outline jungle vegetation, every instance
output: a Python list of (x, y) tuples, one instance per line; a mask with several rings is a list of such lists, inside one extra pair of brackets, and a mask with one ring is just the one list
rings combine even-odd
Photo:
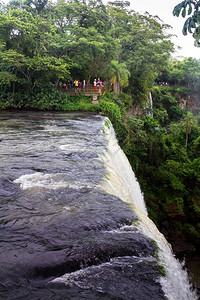
[[(174, 47), (167, 32), (168, 26), (158, 18), (148, 14), (142, 15), (129, 9), (129, 1), (114, 1), (104, 5), (101, 0), (73, 0), (53, 2), (45, 0), (15, 0), (6, 5), (0, 2), (0, 109), (47, 110), (73, 111), (75, 110), (92, 111), (107, 115), (113, 124), (120, 144), (127, 156), (140, 183), (148, 209), (149, 215), (171, 243), (178, 255), (192, 255), (200, 250), (200, 114), (197, 102), (189, 106), (187, 100), (190, 99), (190, 104), (196, 99), (200, 89), (200, 61), (191, 57), (180, 60), (171, 57)], [(91, 104), (91, 99), (80, 93), (75, 97), (69, 96), (54, 88), (68, 79), (85, 79), (88, 83), (99, 77), (105, 79), (108, 84), (112, 81), (116, 89), (107, 92), (96, 105)], [(183, 253), (178, 250), (177, 243), (184, 242), (187, 247), (182, 247)], [(153, 96), (153, 107), (150, 106), (149, 95)], [(187, 101), (184, 107), (179, 106), (182, 100)]]

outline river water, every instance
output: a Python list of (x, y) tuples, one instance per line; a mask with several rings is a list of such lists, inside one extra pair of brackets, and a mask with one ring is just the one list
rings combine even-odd
[[(0, 299), (104, 299), (134, 299), (138, 300), (159, 299), (183, 300), (198, 299), (195, 292), (191, 290), (186, 273), (172, 255), (169, 245), (148, 217), (142, 194), (136, 179), (125, 156), (116, 141), (112, 127), (108, 119), (100, 115), (79, 113), (66, 113), (0, 112)], [(165, 267), (166, 277), (161, 276), (162, 268)], [(156, 242), (161, 250), (157, 251)]]

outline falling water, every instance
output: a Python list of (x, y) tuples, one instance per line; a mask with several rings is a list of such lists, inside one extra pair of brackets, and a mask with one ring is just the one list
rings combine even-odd
[(159, 264), (165, 268), (166, 273), (166, 277), (161, 277), (160, 281), (167, 299), (174, 300), (183, 300), (198, 299), (196, 292), (192, 290), (191, 286), (189, 283), (187, 273), (182, 267), (179, 261), (175, 259), (170, 245), (162, 234), (158, 230), (154, 223), (147, 217), (147, 213), (143, 197), (138, 183), (127, 159), (117, 142), (113, 128), (110, 122), (104, 123), (109, 125), (105, 126), (105, 130), (107, 137), (107, 143), (108, 145), (102, 157), (108, 172), (103, 182), (103, 188), (108, 192), (118, 197), (124, 201), (132, 204), (140, 220), (138, 226), (143, 234), (156, 241), (159, 248), (158, 254), (159, 260)]
[(112, 194), (126, 202), (132, 204), (136, 208), (146, 215), (147, 215), (147, 211), (138, 181), (136, 179), (135, 174), (134, 174), (126, 156), (118, 144), (115, 135), (111, 122), (107, 119), (105, 123), (106, 125), (104, 131), (107, 137), (107, 145), (106, 149), (101, 157), (101, 158), (105, 165), (107, 170), (107, 174), (103, 182), (104, 189), (109, 193)]
[(150, 113), (149, 113), (152, 118), (153, 116), (153, 103), (152, 94), (153, 93), (149, 92), (149, 96), (150, 106), (149, 104)]

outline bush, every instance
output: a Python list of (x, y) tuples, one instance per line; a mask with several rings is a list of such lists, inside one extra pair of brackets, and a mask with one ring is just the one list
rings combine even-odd
[(122, 120), (122, 116), (121, 111), (118, 105), (110, 100), (106, 101), (108, 99), (104, 99), (106, 100), (101, 101), (98, 106), (98, 110), (102, 113), (106, 115), (111, 121), (115, 129), (116, 135), (118, 140), (120, 144), (124, 141), (127, 135), (127, 130), (125, 125)]
[(170, 121), (175, 122), (179, 121), (181, 119), (185, 113), (185, 111), (180, 107), (176, 105), (172, 105), (169, 109), (168, 111), (168, 115), (170, 119)]

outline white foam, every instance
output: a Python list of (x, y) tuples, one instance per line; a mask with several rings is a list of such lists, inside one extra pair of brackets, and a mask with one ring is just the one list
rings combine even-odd
[[(76, 141), (76, 145), (72, 144), (73, 145), (68, 144), (64, 145), (60, 145), (59, 148), (60, 150), (64, 151), (68, 151), (75, 152), (76, 154), (77, 150), (79, 152), (84, 152), (82, 153), (88, 152), (88, 147), (85, 147), (83, 144), (79, 143), (79, 145)], [(90, 151), (91, 152), (92, 152), (91, 148)]]
[[(101, 283), (102, 281), (98, 279), (103, 277), (104, 269), (108, 268), (109, 269), (113, 267), (118, 265), (120, 266), (125, 263), (127, 258), (127, 262), (129, 266), (130, 264), (130, 257), (128, 256), (123, 256), (125, 257), (121, 257), (111, 258), (109, 262), (102, 263), (98, 265), (95, 265), (91, 266), (69, 273), (67, 273), (50, 281), (50, 282), (55, 283), (62, 283), (68, 286), (70, 286), (75, 285), (81, 287), (79, 288), (89, 289), (89, 288), (104, 292), (104, 289), (101, 290)], [(155, 259), (152, 257), (145, 257), (139, 258), (135, 256), (131, 256), (134, 260), (134, 264), (139, 263), (144, 261), (149, 262), (155, 262)], [(91, 281), (93, 280), (87, 280), (92, 276), (94, 279), (96, 276), (96, 282)]]
[(84, 187), (88, 188), (92, 187), (90, 183), (82, 183), (78, 182), (70, 183), (72, 182), (62, 180), (63, 174), (58, 173), (54, 174), (45, 174), (41, 172), (35, 172), (37, 173), (23, 175), (18, 178), (19, 179), (14, 180), (14, 183), (16, 183), (20, 184), (21, 189), (25, 190), (26, 189), (38, 187), (43, 188), (49, 189), (68, 188), (79, 189)]

